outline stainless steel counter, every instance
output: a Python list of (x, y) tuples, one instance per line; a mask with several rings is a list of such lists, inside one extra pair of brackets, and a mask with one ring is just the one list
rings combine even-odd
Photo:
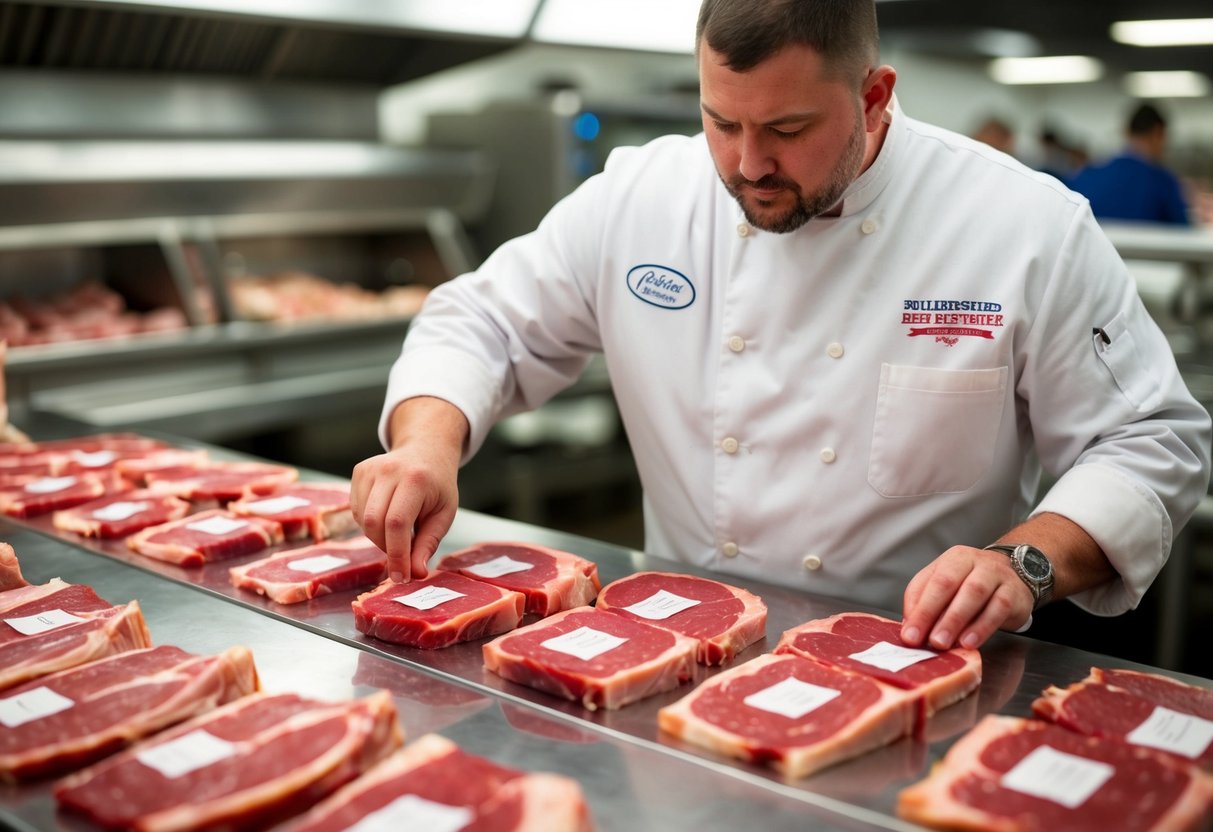
[[(733, 761), (681, 743), (657, 730), (656, 711), (691, 691), (690, 685), (611, 712), (596, 712), (501, 679), (483, 669), (480, 641), (429, 652), (371, 640), (356, 631), (349, 605), (356, 592), (336, 594), (285, 607), (229, 585), (227, 569), (256, 555), (188, 571), (128, 552), (121, 543), (94, 544), (58, 535), (45, 518), (26, 523), (0, 522), (0, 537), (14, 544), (28, 579), (37, 583), (53, 577), (90, 585), (113, 603), (139, 598), (156, 643), (173, 643), (195, 652), (212, 652), (240, 643), (252, 649), (266, 689), (301, 691), (324, 697), (347, 697), (383, 687), (394, 694), (408, 738), (438, 730), (470, 751), (525, 769), (559, 771), (579, 779), (600, 829), (606, 830), (728, 830), (757, 825), (763, 829), (911, 829), (894, 815), (897, 791), (924, 776), (949, 745), (986, 713), (1029, 715), (1031, 700), (1048, 684), (1065, 685), (1086, 675), (1090, 665), (1142, 667), (1125, 661), (1002, 633), (983, 646), (984, 679), (977, 693), (931, 718), (926, 738), (909, 738), (799, 781), (787, 781), (768, 769)], [(631, 550), (462, 510), (440, 552), (491, 539), (525, 540), (575, 552), (598, 563), (603, 584), (638, 570), (696, 571)], [(761, 596), (769, 607), (766, 639), (748, 648), (738, 663), (770, 651), (788, 626), (856, 607), (750, 581), (732, 580)], [(0, 789), (0, 822), (41, 830), (77, 828), (55, 815), (46, 786)], [(1189, 682), (1213, 688), (1209, 681), (1170, 673)]]

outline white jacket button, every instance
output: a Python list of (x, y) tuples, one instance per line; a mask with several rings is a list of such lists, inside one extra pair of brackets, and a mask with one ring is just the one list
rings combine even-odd
[(811, 554), (804, 557), (802, 562), (805, 569), (809, 571), (816, 571), (820, 569), (822, 565), (822, 561), (820, 557), (816, 555)]
[(737, 226), (737, 232), (740, 237), (747, 237), (750, 233), (751, 230), (747, 223), (742, 223)]
[(739, 548), (737, 544), (733, 542), (727, 542), (722, 545), (721, 550), (722, 553), (725, 557), (732, 558), (736, 557), (739, 553)]
[(863, 234), (869, 235), (878, 229), (878, 225), (876, 221), (870, 218), (863, 221), (860, 227)]
[(744, 351), (746, 344), (744, 339), (738, 335), (734, 335), (728, 339), (727, 345), (732, 352), (737, 353)]
[(831, 342), (826, 349), (827, 355), (836, 359), (841, 357), (844, 353), (844, 348), (842, 344), (838, 342)]
[(738, 440), (732, 437), (726, 437), (721, 442), (721, 447), (724, 452), (728, 454), (734, 454), (738, 451), (740, 446)]
[(836, 460), (836, 452), (831, 448), (827, 447), (820, 450), (820, 458), (823, 463), (830, 464)]

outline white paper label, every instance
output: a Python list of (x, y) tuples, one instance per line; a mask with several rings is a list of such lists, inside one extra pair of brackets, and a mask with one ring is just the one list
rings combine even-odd
[(92, 468), (100, 468), (111, 464), (117, 459), (117, 455), (113, 451), (105, 450), (94, 452), (73, 451), (71, 457), (79, 464), (85, 467)]
[(46, 494), (53, 493), (67, 489), (76, 484), (78, 478), (70, 476), (63, 477), (46, 477), (27, 483), (24, 487), (26, 492), (39, 494)]
[(1129, 742), (1138, 745), (1151, 747), (1182, 755), (1191, 759), (1199, 758), (1213, 742), (1213, 722), (1196, 716), (1182, 713), (1158, 706), (1146, 720), (1125, 737)]
[(419, 610), (427, 610), (460, 597), (465, 597), (465, 594), (440, 586), (428, 586), (406, 595), (391, 599)]
[(169, 779), (177, 778), (235, 755), (237, 746), (200, 729), (157, 746), (136, 752), (137, 759), (145, 765), (156, 770)]
[(288, 495), (279, 497), (262, 500), (247, 504), (246, 508), (253, 513), (262, 516), (272, 515), (311, 505), (310, 500)]
[(498, 557), (478, 564), (469, 566), (464, 570), (482, 577), (491, 578), (533, 569), (535, 564), (518, 561), (505, 556)]
[(186, 524), (186, 528), (207, 534), (219, 536), (225, 535), (248, 526), (248, 521), (238, 520), (220, 516), (214, 516)]
[(75, 702), (44, 686), (40, 686), (17, 695), (0, 700), (0, 722), (10, 729), (71, 708)]
[(793, 677), (789, 677), (767, 688), (746, 697), (743, 701), (746, 705), (793, 719), (797, 719), (826, 704), (840, 695), (840, 691), (804, 682)]
[(1035, 749), (1001, 778), (1001, 786), (1023, 793), (1052, 801), (1071, 809), (1079, 807), (1112, 776), (1115, 770), (1111, 765), (1058, 751), (1046, 745)]
[(590, 660), (625, 643), (628, 639), (616, 636), (586, 627), (580, 628), (542, 642), (541, 646), (551, 650), (573, 656), (586, 661)]
[(349, 559), (326, 554), (299, 559), (289, 563), (287, 568), (312, 574), (320, 574), (350, 563)]
[(151, 503), (143, 501), (132, 502), (124, 501), (117, 501), (94, 511), (90, 515), (95, 519), (105, 521), (120, 521), (125, 520), (149, 508)]
[(701, 604), (699, 600), (686, 598), (664, 590), (659, 590), (651, 596), (624, 609), (640, 617), (651, 620), (664, 620), (686, 609)]
[(34, 635), (49, 631), (70, 624), (81, 622), (85, 620), (61, 609), (53, 609), (35, 615), (4, 620), (22, 635)]
[(422, 830), (426, 832), (457, 832), (467, 826), (474, 818), (474, 814), (469, 808), (438, 803), (411, 794), (400, 797), (378, 810), (367, 815), (352, 826), (348, 827), (347, 832), (398, 832), (409, 829)]
[(874, 667), (896, 672), (912, 665), (935, 657), (940, 654), (929, 650), (914, 649), (882, 641), (863, 651), (850, 655), (849, 658)]

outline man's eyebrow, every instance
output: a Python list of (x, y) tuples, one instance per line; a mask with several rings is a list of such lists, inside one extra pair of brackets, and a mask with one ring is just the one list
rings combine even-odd
[[(800, 123), (812, 121), (816, 116), (814, 113), (808, 112), (802, 113), (790, 113), (765, 123), (764, 126), (771, 126)], [(705, 103), (701, 102), (701, 109), (713, 120), (725, 123), (732, 123), (727, 119), (720, 115)]]

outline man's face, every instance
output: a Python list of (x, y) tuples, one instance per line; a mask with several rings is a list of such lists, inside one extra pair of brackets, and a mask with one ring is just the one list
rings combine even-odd
[(721, 56), (702, 43), (699, 60), (702, 117), (706, 137), (719, 175), (729, 191), (738, 201), (750, 225), (779, 234), (794, 231), (814, 217), (831, 210), (864, 167), (867, 137), (860, 92), (842, 79), (822, 79), (820, 56), (807, 47), (790, 45), (744, 74), (729, 70)]

